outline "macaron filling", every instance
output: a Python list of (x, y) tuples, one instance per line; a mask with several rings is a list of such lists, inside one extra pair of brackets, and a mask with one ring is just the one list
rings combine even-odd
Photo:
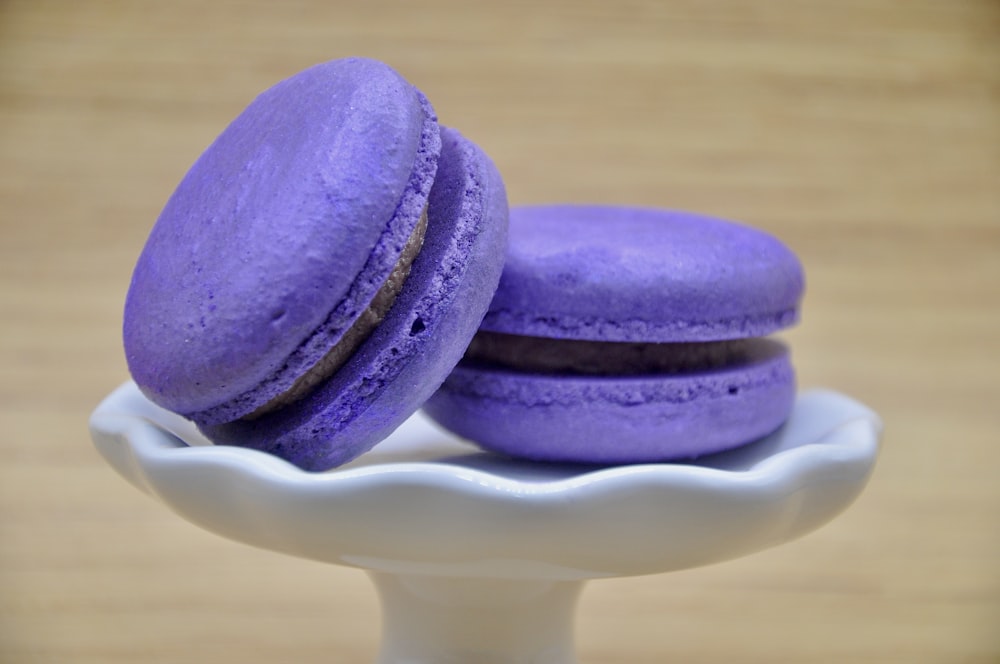
[(637, 342), (612, 342), (575, 339), (557, 339), (481, 331), (473, 339), (462, 363), (484, 369), (504, 369), (528, 373), (583, 376), (622, 376), (671, 375), (738, 368), (783, 354), (787, 350), (781, 342), (767, 338), (753, 338), (700, 342), (649, 343)]
[(427, 211), (425, 206), (416, 226), (404, 245), (396, 264), (365, 310), (361, 313), (336, 344), (310, 368), (305, 371), (289, 388), (241, 419), (252, 420), (285, 407), (307, 396), (313, 389), (336, 373), (350, 358), (357, 349), (373, 332), (389, 312), (409, 275), (413, 263), (422, 247), (427, 227)]

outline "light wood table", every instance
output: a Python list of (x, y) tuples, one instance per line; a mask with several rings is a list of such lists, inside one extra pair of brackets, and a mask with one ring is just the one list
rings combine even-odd
[(9, 0), (0, 5), (0, 636), (1, 662), (371, 662), (380, 626), (374, 595), (363, 573), (257, 551), (202, 532), (128, 486), (98, 458), (87, 437), (86, 418), (100, 398), (127, 377), (119, 336), (122, 302), (133, 263), (162, 204), (196, 155), (255, 94), (280, 79), (318, 61), (357, 53), (390, 62), (430, 96), (443, 120), (482, 144), (504, 173), (512, 202), (609, 202), (684, 208), (743, 220), (777, 234), (801, 254), (809, 279), (803, 323), (789, 335), (803, 386), (833, 386), (877, 408), (886, 422), (885, 450), (868, 491), (837, 521), (799, 541), (733, 562), (674, 574), (591, 583), (580, 604), (578, 646), (583, 662), (996, 662), (1000, 655), (1000, 8), (994, 0), (876, 0), (579, 2), (403, 3), (62, 2)]

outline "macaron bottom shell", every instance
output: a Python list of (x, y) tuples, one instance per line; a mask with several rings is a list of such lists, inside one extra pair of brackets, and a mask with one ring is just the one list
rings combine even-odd
[(200, 427), (213, 442), (259, 449), (280, 456), (306, 470), (321, 471), (346, 463), (376, 445), (412, 414), (437, 389), (460, 359), (486, 312), (502, 270), (507, 233), (507, 201), (502, 179), (491, 161), (481, 150), (454, 130), (442, 127), (442, 152), (437, 177), (430, 193), (427, 230), (421, 249), (402, 288), (388, 314), (346, 364), (304, 399), (257, 419)]
[(491, 451), (529, 460), (609, 464), (686, 460), (750, 443), (777, 430), (791, 413), (797, 384), (786, 346), (780, 352), (749, 364), (709, 371), (667, 375), (605, 377), (523, 373), (512, 370), (460, 364), (437, 393), (423, 406), (428, 415), (444, 428)]

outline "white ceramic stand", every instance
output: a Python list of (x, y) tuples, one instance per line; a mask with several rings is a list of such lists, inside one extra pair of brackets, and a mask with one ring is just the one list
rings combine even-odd
[(575, 662), (573, 646), (573, 622), (576, 600), (583, 586), (583, 581), (477, 579), (372, 573), (383, 610), (383, 633), (379, 664), (413, 663), (428, 664), (491, 663), (522, 663), (571, 664)]
[(382, 444), (348, 465), (326, 473), (306, 473), (279, 459), (253, 450), (209, 445), (190, 423), (149, 403), (130, 382), (106, 397), (91, 417), (91, 433), (98, 450), (121, 476), (186, 519), (224, 537), (291, 555), (369, 570), (384, 611), (380, 664), (523, 663), (572, 664), (574, 605), (584, 582), (589, 579), (665, 572), (723, 561), (789, 541), (821, 526), (846, 508), (860, 494), (875, 464), (881, 425), (874, 412), (846, 397), (824, 389), (802, 393), (787, 424), (770, 437), (739, 449), (686, 464), (651, 464), (605, 467), (533, 464), (484, 453), (440, 431), (418, 413)]

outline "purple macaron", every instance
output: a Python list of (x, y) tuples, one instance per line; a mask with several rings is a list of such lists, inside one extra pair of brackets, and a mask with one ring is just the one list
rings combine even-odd
[(130, 373), (149, 399), (194, 421), (212, 441), (265, 450), (312, 471), (343, 464), (370, 448), (421, 406), (458, 362), (486, 311), (501, 272), (507, 229), (507, 202), (502, 180), (486, 154), (455, 130), (440, 127), (427, 99), (387, 65), (367, 59), (345, 59), (314, 66), (266, 90), (231, 123), (191, 168), (165, 206), (137, 262), (125, 304), (124, 341)]
[(590, 463), (629, 463), (689, 459), (745, 444), (775, 431), (788, 417), (795, 397), (795, 377), (786, 345), (767, 336), (797, 322), (804, 281), (801, 263), (787, 247), (770, 235), (744, 225), (684, 212), (614, 207), (544, 206), (511, 209), (508, 253), (500, 284), (480, 329), (462, 361), (424, 408), (440, 425), (488, 449), (521, 458)]

